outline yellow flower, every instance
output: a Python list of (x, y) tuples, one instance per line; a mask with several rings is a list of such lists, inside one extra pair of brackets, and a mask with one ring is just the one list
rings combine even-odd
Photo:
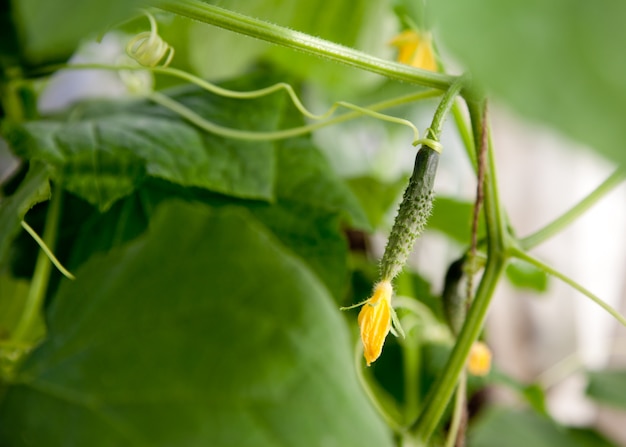
[(414, 67), (432, 71), (437, 71), (437, 66), (433, 48), (431, 34), (427, 32), (421, 33), (414, 30), (405, 30), (390, 41), (389, 44), (398, 48), (398, 54), (397, 61)]
[(489, 348), (483, 342), (477, 341), (472, 346), (469, 355), (467, 366), (470, 373), (476, 376), (484, 376), (488, 374), (490, 370), (492, 354)]
[(358, 316), (358, 322), (360, 329), (361, 338), (364, 349), (364, 356), (368, 366), (380, 356), (385, 339), (391, 328), (393, 310), (391, 307), (391, 298), (393, 291), (390, 281), (381, 281), (375, 286), (373, 295), (365, 302)]

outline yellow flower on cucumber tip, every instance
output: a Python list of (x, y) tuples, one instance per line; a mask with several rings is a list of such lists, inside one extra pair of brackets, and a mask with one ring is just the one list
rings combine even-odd
[[(365, 359), (368, 366), (378, 358), (381, 354), (385, 339), (392, 328), (392, 321), (396, 322), (395, 312), (391, 306), (391, 299), (393, 292), (392, 286), (390, 280), (383, 280), (375, 285), (373, 294), (363, 305), (358, 317), (361, 338), (363, 345)], [(396, 325), (398, 329), (400, 325)]]
[(432, 35), (428, 32), (420, 32), (413, 30), (405, 30), (390, 41), (389, 44), (398, 48), (398, 54), (397, 61), (404, 64), (410, 65), (414, 67), (432, 71), (437, 71), (437, 65), (432, 44)]
[(478, 341), (471, 346), (467, 364), (468, 371), (473, 375), (478, 376), (484, 376), (488, 374), (491, 368), (491, 363), (492, 353), (485, 343)]

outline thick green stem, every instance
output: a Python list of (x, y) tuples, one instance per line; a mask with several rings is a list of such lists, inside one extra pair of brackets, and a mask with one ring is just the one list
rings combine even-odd
[[(418, 443), (426, 446), (432, 434), (437, 427), (455, 389), (464, 368), (471, 347), (481, 332), (494, 291), (505, 266), (507, 253), (506, 221), (499, 201), (495, 171), (495, 166), (492, 145), (489, 139), (487, 170), (485, 176), (484, 214), (487, 227), (487, 261), (484, 273), (476, 293), (474, 300), (450, 357), (444, 369), (428, 395), (422, 413), (412, 428), (413, 432)], [(485, 125), (482, 114), (483, 104), (479, 102), (472, 102), (468, 104), (472, 121), (475, 146), (479, 151), (482, 141), (482, 130)]]
[(466, 407), (466, 388), (467, 382), (466, 373), (463, 373), (459, 381), (459, 385), (457, 387), (454, 408), (448, 436), (446, 442), (445, 447), (455, 447), (463, 421), (463, 417)]
[(573, 222), (583, 214), (617, 186), (626, 179), (626, 168), (622, 166), (614, 171), (608, 178), (586, 197), (569, 210), (547, 225), (534, 233), (522, 239), (519, 243), (524, 250), (529, 250), (558, 233)]
[[(38, 255), (34, 272), (25, 307), (19, 322), (11, 337), (11, 341), (19, 342), (28, 341), (28, 336), (40, 313), (42, 308), (46, 293), (52, 266), (52, 264), (44, 250), (40, 250)], [(61, 208), (61, 190), (57, 189), (52, 195), (46, 218), (43, 240), (48, 247), (53, 250), (56, 240)]]
[(206, 23), (310, 54), (319, 57), (346, 64), (353, 67), (380, 74), (389, 78), (444, 90), (448, 88), (455, 81), (457, 77), (415, 68), (402, 64), (378, 58), (354, 49), (325, 40), (228, 10), (196, 0), (166, 0), (159, 4), (159, 8)]

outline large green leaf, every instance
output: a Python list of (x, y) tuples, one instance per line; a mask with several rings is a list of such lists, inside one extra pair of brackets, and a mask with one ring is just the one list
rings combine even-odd
[[(310, 266), (337, 299), (344, 298), (348, 281), (348, 269), (347, 265), (348, 247), (343, 231), (343, 225), (346, 220), (354, 227), (362, 229), (370, 228), (364, 212), (354, 195), (343, 180), (334, 172), (319, 150), (314, 146), (307, 136), (278, 142), (276, 152), (276, 171), (275, 200), (272, 204), (255, 201), (236, 201), (240, 205), (246, 207), (289, 248)], [(139, 192), (157, 202), (174, 196), (190, 200), (200, 200), (214, 206), (232, 205), (233, 199), (193, 189), (174, 188), (170, 185), (151, 181)], [(298, 126), (302, 120), (298, 118), (288, 120), (290, 126)]]
[[(433, 206), (433, 212), (427, 223), (427, 229), (437, 230), (452, 239), (464, 245), (468, 245), (471, 240), (471, 236), (473, 209), (473, 203), (443, 196), (444, 197), (436, 197)], [(484, 220), (481, 213), (479, 220), (478, 237), (481, 238), (485, 233)]]
[(169, 203), (161, 207), (146, 235), (106, 256), (93, 258), (77, 274), (77, 281), (63, 283), (49, 313), (49, 338), (22, 366), (16, 383), (9, 388), (0, 407), (0, 444), (16, 447), (29, 445), (152, 446), (330, 446), (391, 446), (391, 437), (359, 388), (352, 364), (347, 330), (326, 291), (303, 263), (291, 255), (248, 213), (238, 208), (209, 209), (203, 206)]
[[(60, 242), (61, 247), (73, 246), (69, 266), (73, 270), (97, 251), (105, 251), (142, 233), (153, 208), (159, 203), (174, 197), (190, 201), (198, 201), (215, 206), (226, 206), (234, 204), (248, 208), (277, 238), (310, 266), (336, 298), (341, 299), (345, 294), (348, 284), (348, 269), (347, 264), (348, 248), (343, 229), (346, 219), (355, 227), (363, 228), (368, 225), (363, 212), (347, 186), (331, 169), (317, 148), (313, 146), (308, 138), (302, 137), (297, 139), (279, 143), (276, 153), (277, 163), (276, 169), (275, 202), (269, 203), (260, 201), (240, 200), (208, 192), (198, 188), (189, 188), (155, 179), (150, 179), (142, 184), (135, 194), (130, 195), (119, 201), (104, 213), (93, 212), (81, 217), (78, 227), (71, 218), (63, 227), (68, 227), (69, 240)], [(65, 209), (67, 213), (73, 214), (72, 209)], [(85, 208), (78, 202), (75, 207)]]
[[(10, 13), (10, 2), (4, 1), (0, 3), (0, 66), (4, 67), (16, 64), (20, 56), (20, 52), (16, 29)], [(0, 78), (3, 78), (7, 74), (3, 72)]]
[(13, 240), (20, 230), (20, 224), (26, 213), (31, 207), (50, 198), (50, 189), (48, 180), (49, 174), (48, 169), (41, 164), (36, 163), (31, 166), (26, 176), (15, 193), (11, 196), (0, 201), (0, 267), (5, 264), (10, 245)]
[(136, 12), (138, 7), (157, 1), (135, 0), (111, 0), (107, 1), (93, 0), (83, 0), (79, 2), (68, 0), (11, 0), (13, 11), (13, 17), (17, 24), (20, 34), (24, 54), (29, 61), (35, 64), (68, 57), (73, 51), (80, 40), (87, 37), (97, 37), (96, 33), (103, 33), (110, 26)]
[(509, 0), (439, 0), (431, 4), (439, 20), (439, 29), (445, 42), (458, 58), (465, 62), (473, 74), (494, 93), (524, 115), (538, 121), (551, 125), (598, 150), (602, 154), (618, 162), (626, 162), (626, 128), (623, 124), (623, 110), (626, 103), (626, 59), (623, 48), (626, 37), (626, 2), (611, 0), (590, 1), (580, 0)]
[[(29, 282), (24, 280), (17, 279), (5, 274), (0, 274), (0, 340), (4, 340), (8, 339), (15, 328), (23, 311), (24, 306), (29, 288)], [(40, 337), (44, 332), (39, 332)]]
[(557, 446), (580, 447), (587, 445), (582, 437), (570, 432), (550, 419), (533, 412), (525, 410), (516, 410), (504, 407), (492, 407), (485, 412), (470, 430), (469, 447), (526, 447), (530, 446), (537, 447), (553, 447)]
[(299, 138), (286, 140), (280, 144), (277, 159), (277, 171), (276, 194), (281, 201), (289, 203), (297, 202), (313, 207), (342, 213), (354, 227), (366, 230), (372, 229), (367, 217), (359, 201), (343, 179), (339, 178), (323, 155), (308, 138)]
[(587, 374), (589, 380), (586, 392), (588, 396), (602, 403), (626, 410), (626, 370), (605, 370), (603, 371), (592, 371)]
[[(44, 161), (55, 168), (55, 177), (62, 180), (64, 187), (104, 210), (108, 209), (115, 201), (133, 191), (146, 175), (165, 179), (183, 186), (196, 186), (236, 197), (272, 200), (275, 171), (274, 143), (233, 140), (206, 133), (163, 107), (144, 102), (106, 103), (101, 101), (82, 104), (69, 114), (71, 119), (38, 121), (21, 124), (5, 124), (4, 129), (15, 151), (25, 157)], [(211, 94), (194, 87), (186, 87), (170, 91), (170, 96), (206, 118), (223, 126), (244, 130), (263, 131), (275, 130), (280, 125), (285, 96), (273, 95), (251, 100), (228, 99)], [(224, 84), (232, 89), (248, 90), (274, 83), (275, 79), (261, 72)]]
[(400, 178), (394, 182), (386, 183), (372, 177), (362, 176), (349, 179), (348, 184), (358, 199), (361, 206), (365, 212), (372, 228), (376, 228), (383, 223), (383, 219), (390, 210), (393, 204), (397, 202), (401, 196), (403, 189), (406, 187), (408, 180), (404, 178)]

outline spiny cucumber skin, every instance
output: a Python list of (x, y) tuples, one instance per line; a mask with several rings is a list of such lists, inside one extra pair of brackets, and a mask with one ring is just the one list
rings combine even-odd
[(400, 273), (417, 239), (421, 234), (431, 213), (434, 198), (433, 187), (439, 159), (439, 154), (428, 147), (422, 146), (416, 157), (413, 173), (403, 196), (381, 263), (381, 279), (386, 280), (391, 280)]

